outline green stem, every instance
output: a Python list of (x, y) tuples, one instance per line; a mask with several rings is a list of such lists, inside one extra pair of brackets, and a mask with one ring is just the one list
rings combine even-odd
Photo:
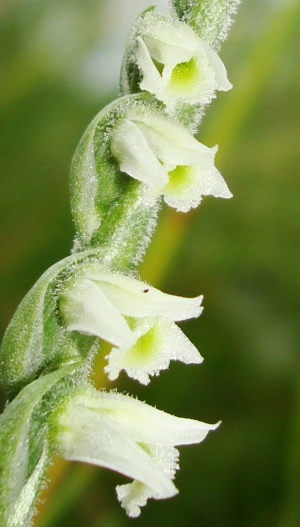
[(236, 10), (237, 5), (240, 3), (240, 0), (196, 0), (194, 3), (189, 0), (173, 0), (173, 4), (178, 17), (188, 23), (197, 32), (199, 36), (214, 48), (219, 49), (221, 41), (225, 40), (229, 28), (232, 22), (231, 16)]

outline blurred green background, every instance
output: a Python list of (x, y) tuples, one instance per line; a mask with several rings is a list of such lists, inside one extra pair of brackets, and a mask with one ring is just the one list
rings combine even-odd
[[(150, 501), (138, 520), (129, 520), (117, 503), (114, 487), (126, 478), (102, 469), (56, 461), (49, 474), (54, 484), (49, 486), (35, 521), (35, 527), (127, 527), (131, 526), (182, 527), (298, 527), (300, 523), (300, 342), (299, 328), (300, 300), (300, 224), (299, 133), (300, 79), (299, 56), (300, 4), (286, 0), (242, 0), (235, 24), (221, 53), (234, 88), (230, 93), (220, 94), (207, 111), (198, 138), (209, 146), (220, 144), (216, 162), (234, 195), (232, 200), (205, 199), (199, 210), (185, 215), (163, 209), (153, 242), (141, 267), (142, 278), (170, 293), (188, 296), (204, 293), (206, 309), (200, 319), (181, 324), (183, 328), (205, 357), (202, 367), (174, 364), (144, 389), (123, 376), (113, 385), (171, 413), (210, 422), (222, 419), (223, 425), (201, 445), (181, 448), (181, 468), (175, 480), (181, 494), (171, 500), (160, 502)], [(117, 95), (117, 77), (126, 33), (135, 17), (149, 3), (141, 0), (2, 0), (0, 7), (0, 108), (1, 284), (0, 321), (2, 334), (19, 302), (43, 271), (70, 252), (74, 231), (69, 207), (68, 174), (72, 154), (85, 128), (96, 113)]]

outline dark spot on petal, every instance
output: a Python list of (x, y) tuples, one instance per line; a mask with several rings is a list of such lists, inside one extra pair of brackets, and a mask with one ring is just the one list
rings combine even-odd
[(143, 292), (145, 293), (149, 292), (149, 289), (144, 289)]

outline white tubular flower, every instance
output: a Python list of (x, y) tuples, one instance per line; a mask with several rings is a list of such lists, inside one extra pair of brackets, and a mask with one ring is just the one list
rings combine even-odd
[(114, 470), (134, 479), (133, 483), (117, 486), (117, 496), (129, 516), (136, 517), (140, 514), (140, 507), (145, 505), (149, 498), (162, 499), (172, 497), (178, 492), (172, 481), (178, 466), (179, 453), (173, 446), (200, 443), (210, 430), (216, 429), (219, 423), (212, 425), (190, 419), (179, 418), (168, 414), (130, 397), (114, 392), (98, 392), (92, 388), (88, 387), (72, 397), (56, 417), (56, 425), (59, 431), (55, 439), (57, 454), (66, 459), (82, 461)]
[(219, 171), (214, 167), (214, 159), (217, 147), (209, 148), (197, 141), (193, 135), (183, 126), (161, 115), (153, 109), (144, 108), (143, 113), (137, 109), (129, 112), (126, 119), (122, 120), (112, 133), (111, 144), (111, 151), (120, 164), (120, 169), (124, 172), (147, 185), (151, 192), (155, 194), (162, 194), (166, 203), (180, 211), (185, 212), (198, 206), (203, 195), (212, 195), (216, 197), (230, 198), (232, 195)]
[(191, 27), (182, 22), (173, 20), (154, 13), (150, 13), (144, 17), (138, 30), (137, 42), (136, 61), (143, 77), (139, 87), (149, 92), (167, 105), (171, 106), (180, 101), (189, 103), (208, 104), (215, 95), (215, 90), (224, 91), (231, 89), (232, 85), (228, 80), (225, 66), (215, 51), (195, 33)]
[(201, 363), (203, 359), (196, 348), (173, 322), (200, 316), (203, 309), (200, 305), (203, 297), (185, 298), (166, 294), (136, 279), (116, 273), (112, 273), (99, 263), (87, 267), (71, 280), (60, 296), (60, 311), (68, 331), (77, 331), (87, 334), (96, 336), (109, 342), (115, 346), (108, 357), (108, 365), (105, 369), (111, 380), (117, 379), (120, 370), (125, 369), (128, 375), (144, 384), (149, 382), (149, 375), (158, 375), (160, 370), (167, 369), (171, 360), (179, 360), (185, 363)]

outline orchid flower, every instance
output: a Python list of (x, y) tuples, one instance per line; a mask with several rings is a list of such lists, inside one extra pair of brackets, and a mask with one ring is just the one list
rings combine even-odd
[(200, 305), (203, 297), (185, 298), (166, 294), (151, 286), (134, 278), (109, 271), (106, 267), (98, 263), (85, 268), (71, 279), (60, 296), (60, 311), (68, 331), (77, 331), (106, 340), (114, 346), (109, 355), (106, 370), (111, 380), (115, 380), (123, 368), (128, 375), (144, 384), (148, 384), (150, 375), (158, 375), (159, 371), (168, 368), (170, 360), (179, 360), (187, 364), (194, 363), (201, 363), (203, 359), (195, 347), (174, 322), (200, 316), (203, 309)]
[(172, 480), (178, 467), (179, 452), (174, 446), (199, 443), (204, 439), (209, 431), (216, 429), (219, 423), (212, 425), (190, 419), (179, 418), (158, 410), (129, 396), (113, 392), (99, 392), (91, 387), (86, 387), (73, 396), (56, 415), (56, 424), (60, 431), (55, 439), (58, 455), (67, 459), (87, 462), (114, 470), (134, 479), (132, 483), (117, 486), (117, 496), (129, 516), (136, 517), (140, 514), (140, 507), (145, 505), (149, 498), (162, 499), (172, 497), (178, 492)]
[(217, 147), (209, 148), (197, 141), (193, 135), (183, 126), (161, 115), (153, 109), (147, 112), (136, 109), (128, 112), (127, 117), (118, 124), (112, 134), (111, 145), (111, 151), (120, 164), (120, 169), (124, 172), (147, 185), (151, 192), (158, 195), (162, 194), (166, 203), (180, 211), (185, 212), (198, 206), (203, 195), (212, 195), (216, 197), (230, 198), (232, 195), (219, 171), (214, 167), (214, 159)]
[(217, 54), (205, 41), (200, 38), (190, 26), (180, 21), (172, 22), (166, 17), (150, 12), (142, 20), (138, 31), (137, 42), (136, 61), (143, 77), (139, 87), (153, 94), (159, 100), (170, 106), (179, 101), (201, 104), (208, 104), (215, 95), (215, 90), (224, 91), (231, 89), (232, 85), (228, 80), (225, 66)]

